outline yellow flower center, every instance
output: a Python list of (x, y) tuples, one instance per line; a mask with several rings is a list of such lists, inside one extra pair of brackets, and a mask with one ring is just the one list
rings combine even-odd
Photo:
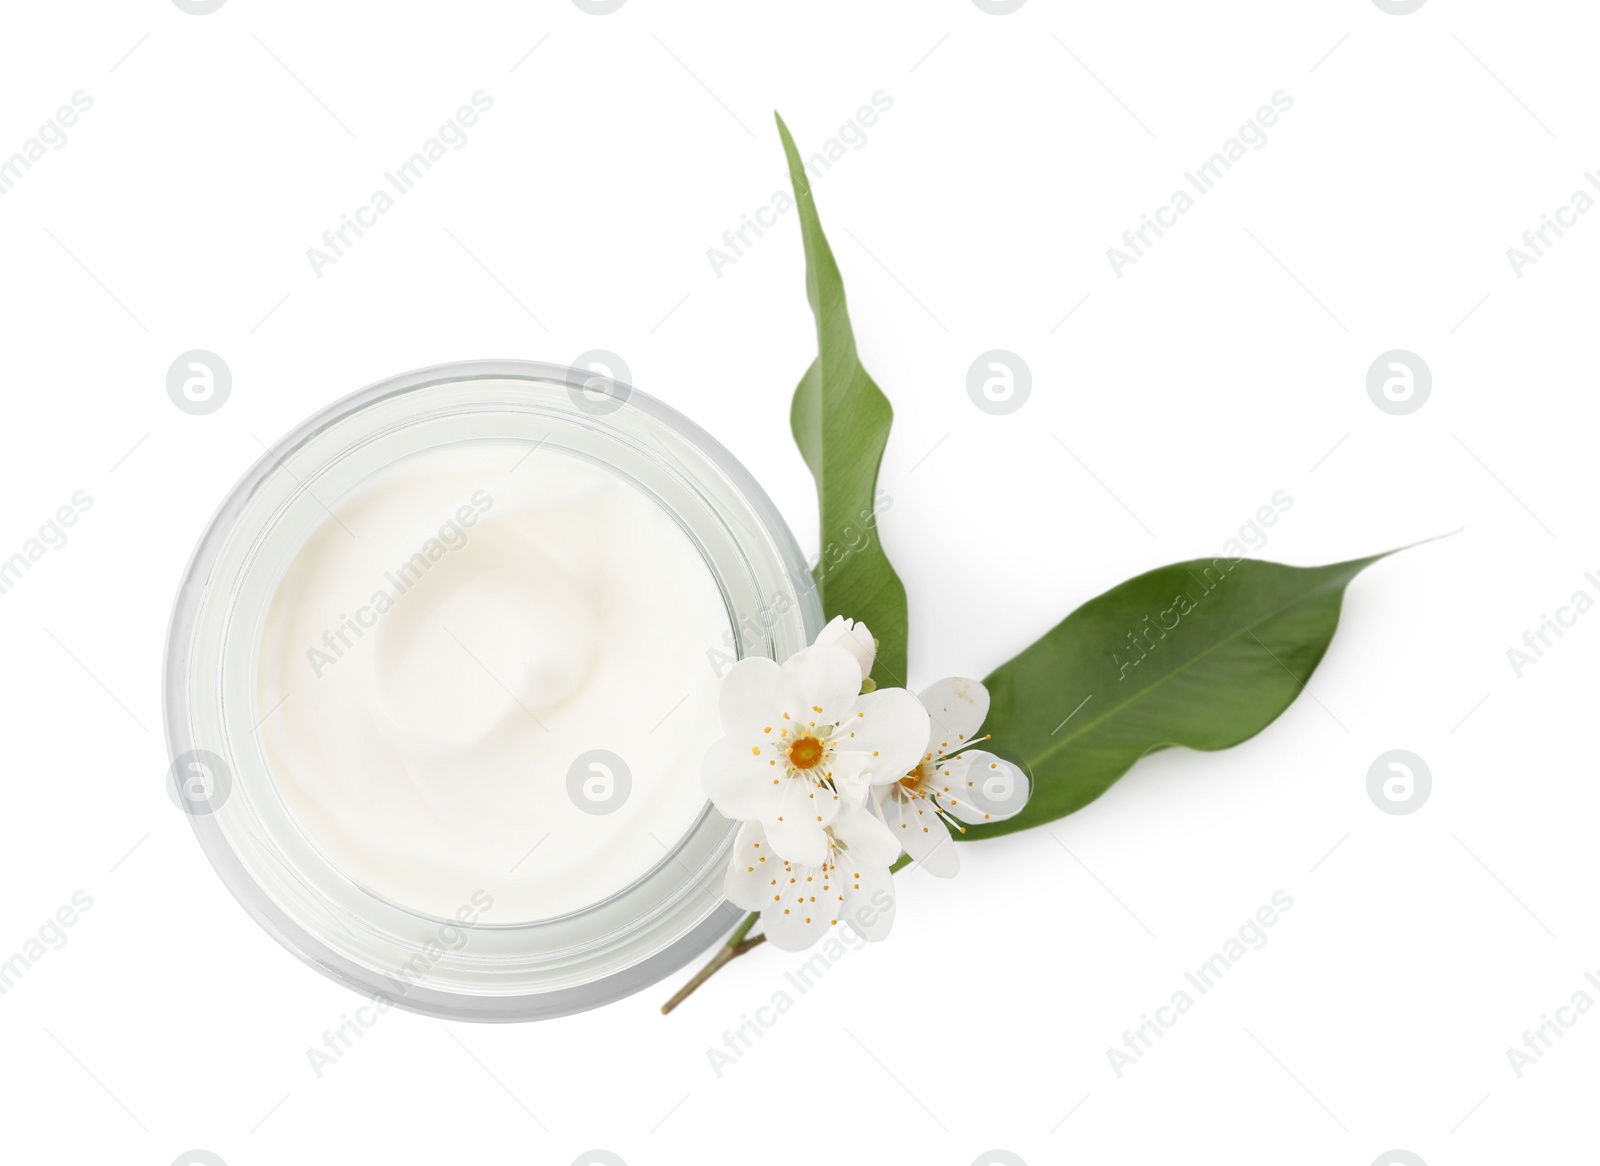
[(809, 736), (802, 736), (791, 745), (789, 752), (789, 762), (795, 769), (806, 770), (814, 768), (822, 761), (824, 754), (824, 746), (822, 740)]
[(917, 792), (927, 775), (926, 768), (926, 762), (920, 764), (903, 778), (899, 779), (899, 785), (911, 792)]

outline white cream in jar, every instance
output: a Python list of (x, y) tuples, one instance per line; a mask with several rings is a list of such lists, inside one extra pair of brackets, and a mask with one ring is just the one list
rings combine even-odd
[(337, 500), (282, 573), (262, 623), (257, 668), (258, 737), (281, 798), (310, 843), (356, 885), (411, 912), (451, 919), (464, 904), (492, 899), (483, 921), (499, 925), (550, 919), (588, 907), (621, 891), (663, 861), (706, 809), (698, 762), (718, 731), (714, 656), (731, 639), (728, 607), (702, 555), (671, 514), (616, 472), (569, 453), (519, 442), (478, 440), (428, 449), (397, 461)]

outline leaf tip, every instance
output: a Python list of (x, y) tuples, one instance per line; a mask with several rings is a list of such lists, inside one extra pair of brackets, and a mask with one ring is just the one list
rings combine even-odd
[(809, 179), (792, 136), (780, 113), (775, 110), (774, 115), (785, 155), (792, 186), (795, 192), (797, 202), (810, 197), (811, 193)]
[(1418, 540), (1414, 542), (1393, 548), (1372, 557), (1372, 561), (1391, 556), (1435, 542), (1450, 538), (1461, 533), (1466, 529), (1464, 525), (1453, 530)]

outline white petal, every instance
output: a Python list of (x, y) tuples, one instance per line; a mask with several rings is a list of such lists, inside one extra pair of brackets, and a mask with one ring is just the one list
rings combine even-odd
[(839, 878), (823, 872), (821, 868), (791, 863), (784, 866), (763, 907), (761, 925), (770, 942), (782, 950), (797, 951), (809, 947), (840, 923), (844, 894)]
[(827, 775), (841, 796), (841, 807), (857, 807), (865, 804), (868, 788), (868, 764), (871, 759), (866, 753), (844, 750), (836, 751), (828, 767)]
[[(820, 829), (831, 825), (845, 807), (854, 803), (848, 796), (828, 787), (825, 783), (798, 774), (787, 779), (779, 805), (779, 817), (811, 821)], [(768, 822), (767, 827), (770, 834), (771, 826)]]
[(924, 756), (929, 736), (929, 718), (918, 700), (904, 689), (881, 689), (859, 697), (854, 715), (834, 736), (839, 748), (863, 752), (868, 756), (868, 771), (870, 783), (877, 785), (899, 780), (918, 765)]
[(779, 813), (786, 765), (781, 755), (771, 746), (751, 745), (731, 737), (724, 737), (712, 744), (702, 763), (702, 784), (708, 797), (722, 814), (736, 820), (749, 820), (774, 816)]
[(864, 864), (858, 867), (851, 867), (847, 856), (842, 858), (839, 873), (843, 893), (842, 914), (843, 925), (851, 926), (864, 940), (875, 941), (885, 939), (891, 930), (895, 914), (894, 877), (886, 866), (872, 866)]
[(930, 851), (916, 860), (917, 867), (932, 875), (942, 878), (949, 878), (959, 874), (960, 867), (959, 846), (947, 828), (930, 835), (934, 840)]
[(832, 823), (840, 810), (840, 797), (832, 790), (800, 778), (786, 779), (777, 814), (763, 817), (763, 825), (774, 851), (786, 861), (819, 866), (828, 854), (826, 827)]
[(981, 750), (972, 750), (940, 766), (933, 787), (942, 804), (955, 816), (965, 822), (976, 824), (1012, 817), (1025, 806), (1031, 791), (1030, 783), (1025, 773), (1013, 763)]
[(984, 685), (975, 680), (952, 677), (937, 681), (918, 695), (932, 722), (930, 751), (934, 757), (954, 755), (977, 736), (989, 709), (990, 697)]
[(959, 858), (948, 828), (926, 797), (916, 797), (890, 786), (890, 793), (883, 801), (882, 808), (887, 826), (900, 847), (928, 873), (941, 877), (952, 877), (959, 869)]
[(876, 646), (873, 637), (865, 624), (837, 616), (819, 633), (814, 643), (818, 645), (831, 645), (841, 647), (850, 652), (857, 659), (863, 681), (868, 678), (875, 658)]
[(852, 751), (836, 751), (829, 766), (828, 775), (839, 797), (840, 815), (868, 805), (871, 795), (867, 765), (870, 759), (866, 754)]
[(833, 836), (845, 847), (846, 861), (876, 866), (889, 867), (899, 856), (901, 847), (898, 839), (882, 819), (870, 809), (864, 806), (843, 810), (832, 825)]
[(748, 657), (735, 663), (724, 676), (719, 687), (719, 709), (724, 732), (732, 736), (741, 736), (752, 731), (758, 732), (782, 720), (782, 713), (801, 705), (800, 697), (791, 677), (786, 677), (777, 663), (764, 657)]
[(782, 664), (782, 672), (794, 685), (797, 702), (782, 709), (799, 726), (836, 725), (846, 720), (855, 706), (861, 685), (861, 677), (855, 657), (841, 647), (825, 645), (803, 648)]
[(749, 822), (742, 826), (736, 837), (725, 882), (725, 893), (730, 902), (748, 911), (760, 911), (770, 906), (777, 889), (779, 875), (786, 865), (774, 854), (759, 823)]

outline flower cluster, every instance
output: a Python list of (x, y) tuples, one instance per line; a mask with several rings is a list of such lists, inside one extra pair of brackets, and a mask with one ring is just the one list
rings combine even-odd
[(767, 939), (785, 950), (804, 950), (842, 921), (870, 941), (886, 937), (895, 916), (892, 869), (903, 854), (940, 877), (956, 874), (959, 859), (949, 830), (1015, 815), (1028, 799), (1028, 779), (1014, 764), (974, 747), (990, 700), (978, 681), (953, 678), (939, 681), (918, 696), (899, 688), (877, 688), (870, 679), (876, 644), (865, 625), (836, 617), (810, 645), (780, 665), (766, 658), (746, 658), (727, 671), (719, 693), (723, 737), (708, 750), (703, 769), (704, 788), (720, 813), (741, 822), (725, 885), (730, 902), (760, 914)]

